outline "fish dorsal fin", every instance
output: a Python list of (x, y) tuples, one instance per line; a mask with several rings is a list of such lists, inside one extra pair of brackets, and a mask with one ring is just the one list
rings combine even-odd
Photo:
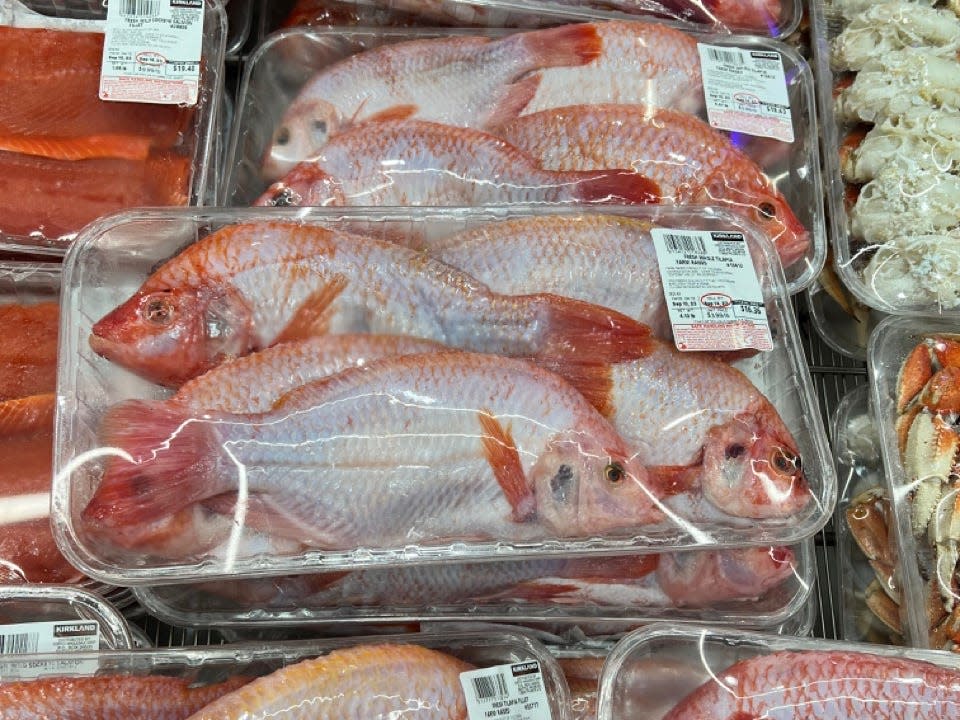
[(534, 495), (524, 473), (517, 448), (511, 435), (489, 411), (481, 410), (478, 417), (483, 434), (482, 439), (484, 454), (496, 478), (513, 510), (513, 519), (517, 522), (527, 521), (535, 515), (536, 508)]
[(380, 122), (405, 120), (414, 117), (419, 111), (419, 106), (412, 104), (402, 104), (386, 108), (375, 113), (363, 119), (362, 122)]
[(329, 311), (331, 306), (344, 290), (348, 283), (345, 276), (337, 274), (307, 297), (272, 344), (301, 340), (326, 334), (329, 324)]

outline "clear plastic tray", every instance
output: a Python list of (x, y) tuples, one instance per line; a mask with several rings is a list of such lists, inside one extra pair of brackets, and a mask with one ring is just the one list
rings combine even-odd
[[(395, 11), (384, 5), (356, 2), (352, 0), (317, 0), (306, 15), (293, 17), (292, 13), (297, 6), (297, 0), (260, 0), (258, 19), (258, 42), (262, 40), (275, 31), (295, 27), (362, 27), (367, 28), (410, 27), (447, 25), (462, 27), (474, 25), (467, 17), (460, 21), (453, 19), (445, 23), (439, 19), (430, 19), (412, 12)], [(536, 27), (540, 25), (539, 18), (517, 14), (517, 20), (523, 20), (522, 26)], [(500, 23), (499, 27), (507, 27), (511, 25)]]
[[(139, 696), (154, 709), (162, 703), (164, 688), (146, 687), (141, 680), (147, 676), (163, 676), (170, 691), (168, 697), (179, 705), (184, 685), (196, 690), (217, 683), (232, 682), (215, 692), (216, 696), (249, 680), (281, 672), (286, 676), (263, 681), (260, 690), (247, 698), (244, 717), (263, 719), (276, 716), (263, 705), (271, 699), (282, 702), (335, 702), (327, 693), (341, 691), (360, 711), (383, 712), (386, 717), (398, 713), (415, 716), (417, 703), (427, 703), (415, 691), (430, 692), (430, 701), (462, 705), (464, 698), (458, 675), (472, 666), (478, 669), (525, 663), (531, 667), (515, 668), (533, 679), (534, 663), (539, 664), (540, 684), (548, 708), (540, 707), (541, 717), (557, 720), (570, 719), (570, 697), (563, 674), (550, 652), (532, 636), (512, 630), (488, 629), (484, 632), (437, 631), (428, 633), (280, 643), (256, 643), (219, 646), (71, 654), (77, 663), (84, 663), (88, 671), (77, 675), (69, 699), (81, 703), (91, 692), (83, 692), (83, 685), (98, 678), (129, 676), (128, 683), (118, 678), (118, 685), (109, 690), (116, 700), (134, 704)], [(334, 663), (284, 673), (283, 668), (337, 651), (344, 653), (342, 665)], [(47, 677), (35, 680), (39, 691), (19, 700), (18, 710), (27, 710), (26, 702), (58, 697), (44, 688), (54, 680)], [(406, 697), (395, 698), (406, 678), (383, 671), (393, 667), (395, 672), (414, 673), (421, 668), (432, 673), (410, 678)], [(366, 689), (348, 684), (366, 670)], [(405, 650), (396, 647), (418, 646), (448, 657)], [(39, 662), (57, 657), (48, 655), (19, 656)], [(284, 691), (277, 699), (277, 684), (285, 681)], [(4, 701), (5, 683), (0, 683), (0, 702)], [(185, 717), (183, 710), (176, 709), (171, 716)], [(55, 673), (60, 677), (71, 677), (72, 673)], [(381, 704), (373, 707), (371, 699), (376, 698)]]
[[(934, 335), (953, 334), (960, 332), (960, 323), (946, 319), (927, 317), (892, 317), (880, 324), (871, 338), (869, 368), (873, 394), (873, 406), (879, 425), (884, 464), (887, 471), (888, 494), (893, 500), (894, 525), (893, 534), (901, 558), (900, 573), (903, 600), (901, 610), (905, 641), (913, 647), (928, 647), (941, 644), (940, 638), (931, 633), (931, 625), (940, 625), (929, 616), (932, 611), (943, 612), (944, 602), (939, 598), (937, 559), (924, 527), (915, 533), (913, 528), (914, 496), (924, 491), (925, 479), (928, 483), (940, 476), (935, 458), (927, 458), (929, 475), (915, 478), (907, 473), (907, 464), (901, 454), (898, 436), (898, 413), (897, 400), (902, 367), (914, 349), (927, 338)], [(930, 526), (943, 513), (943, 520), (949, 521), (955, 490), (945, 490), (939, 500), (933, 499), (935, 511)], [(950, 430), (944, 432), (940, 465), (947, 464), (944, 474), (951, 473)], [(911, 387), (914, 379), (924, 375), (910, 370), (904, 388)], [(949, 528), (942, 528), (947, 533), (945, 542), (949, 540)]]
[[(186, 150), (177, 156), (189, 159), (188, 205), (202, 205), (210, 189), (216, 182), (215, 173), (211, 172), (214, 140), (219, 130), (218, 120), (220, 100), (223, 90), (223, 65), (226, 28), (226, 18), (220, 0), (205, 0), (204, 33), (199, 94), (195, 113), (186, 132)], [(67, 32), (103, 33), (106, 15), (105, 4), (99, 0), (81, 0), (66, 3), (58, 0), (0, 0), (0, 26), (46, 29)], [(4, 231), (0, 217), (0, 249), (10, 243), (66, 246), (82, 228), (81, 215), (90, 214), (76, 212), (79, 226), (73, 227), (73, 222), (62, 221), (63, 231), (47, 231), (42, 227)], [(61, 189), (62, 194), (59, 198), (43, 197), (29, 197), (29, 203), (39, 206), (56, 202), (67, 202), (66, 190)], [(106, 175), (122, 172), (117, 166), (105, 167), (98, 166), (96, 172)], [(158, 176), (166, 170), (159, 164), (153, 174)], [(91, 160), (76, 160), (76, 167), (80, 167)], [(13, 153), (3, 153), (12, 157), (30, 157)], [(118, 160), (97, 160), (97, 162), (125, 162)], [(119, 205), (113, 205), (112, 210), (125, 209)], [(50, 221), (38, 217), (37, 223)], [(96, 216), (90, 216), (88, 221), (96, 220)], [(243, 0), (233, 0), (238, 4), (243, 4)], [(83, 206), (89, 212), (93, 207)], [(94, 174), (91, 182), (97, 183)], [(18, 177), (12, 170), (11, 177)]]
[(885, 492), (886, 484), (881, 456), (879, 431), (869, 404), (869, 386), (862, 385), (847, 393), (833, 415), (832, 438), (840, 486), (840, 496), (834, 522), (836, 530), (836, 554), (839, 577), (843, 579), (840, 589), (841, 630), (843, 639), (855, 642), (870, 642), (901, 645), (903, 637), (884, 624), (870, 608), (867, 600), (870, 593), (880, 592), (876, 600), (886, 605), (883, 596), (883, 588), (870, 584), (876, 581), (883, 583), (856, 542), (847, 518), (847, 511), (854, 499), (875, 488)]
[[(863, 305), (850, 297), (844, 298), (856, 304), (845, 308), (826, 290), (821, 277), (806, 289), (807, 303), (812, 324), (817, 333), (830, 348), (846, 357), (865, 362), (867, 355), (867, 346), (870, 334), (877, 324), (888, 316), (878, 311)], [(855, 314), (850, 313), (851, 308)]]
[[(856, 717), (864, 705), (854, 700), (874, 696), (874, 681), (850, 678), (851, 688), (844, 688), (843, 666), (857, 662), (856, 652), (865, 661), (890, 662), (890, 667), (876, 667), (876, 682), (901, 683), (899, 688), (884, 687), (891, 693), (878, 698), (891, 705), (887, 709), (873, 704), (878, 717), (953, 717), (953, 712), (949, 706), (929, 707), (909, 687), (924, 684), (915, 666), (903, 666), (902, 661), (919, 661), (941, 666), (956, 674), (956, 659), (943, 653), (813, 639), (793, 638), (706, 628), (677, 628), (658, 624), (625, 637), (612, 651), (602, 672), (598, 720), (610, 720), (629, 717), (639, 720), (658, 720), (685, 717), (738, 717), (737, 712), (725, 712), (715, 697), (713, 706), (685, 707), (686, 714), (679, 713), (679, 703), (698, 688), (715, 682), (723, 685), (714, 691), (735, 703), (738, 698), (756, 698), (754, 708), (739, 717), (810, 717), (811, 708), (795, 707), (808, 693), (816, 695), (816, 717)], [(735, 664), (779, 652), (827, 654), (821, 667), (768, 667), (771, 684), (763, 684), (764, 676), (738, 675), (728, 671)], [(778, 694), (788, 689), (795, 694), (785, 701)], [(936, 689), (935, 681), (945, 679), (927, 677), (929, 689)], [(951, 697), (955, 709), (956, 695), (943, 687), (943, 695)], [(923, 708), (915, 710), (903, 704), (913, 701)], [(785, 704), (774, 711), (766, 702)], [(903, 697), (892, 705), (902, 687)], [(786, 655), (781, 661), (788, 664), (792, 658)], [(736, 691), (730, 686), (739, 682)]]
[[(588, 538), (526, 542), (460, 542), (332, 552), (274, 553), (254, 548), (237, 553), (235, 541), (257, 540), (250, 528), (231, 531), (226, 554), (210, 553), (202, 557), (161, 559), (141, 551), (123, 550), (95, 537), (80, 518), (95, 490), (105, 461), (96, 432), (105, 411), (116, 402), (133, 398), (145, 400), (168, 397), (169, 392), (94, 354), (87, 341), (93, 324), (131, 295), (157, 264), (211, 231), (234, 223), (272, 220), (318, 223), (359, 233), (395, 239), (416, 230), (444, 235), (494, 221), (545, 215), (579, 217), (594, 211), (573, 208), (451, 209), (393, 209), (357, 211), (154, 210), (125, 213), (108, 218), (87, 229), (66, 259), (61, 344), (65, 360), (60, 369), (54, 512), (57, 538), (69, 557), (94, 577), (113, 584), (137, 585), (227, 577), (247, 577), (493, 558), (655, 552), (662, 548), (729, 547), (751, 545), (791, 545), (811, 536), (829, 519), (835, 500), (835, 478), (789, 301), (783, 290), (782, 275), (766, 244), (729, 214), (719, 213), (649, 207), (615, 209), (623, 216), (650, 219), (665, 227), (741, 228), (751, 243), (774, 340), (774, 350), (736, 361), (736, 366), (767, 396), (795, 440), (811, 496), (803, 509), (786, 517), (757, 520), (724, 515), (689, 496), (673, 498), (665, 511), (673, 519), (630, 537), (607, 534)], [(750, 450), (768, 456), (764, 440)], [(678, 513), (702, 518), (696, 522), (684, 521)], [(221, 528), (212, 539), (228, 541)], [(744, 455), (741, 447), (731, 459)]]
[[(469, 34), (463, 29), (392, 29), (296, 28), (276, 33), (261, 44), (248, 60), (240, 93), (228, 166), (232, 172), (226, 183), (224, 197), (228, 205), (250, 205), (270, 185), (260, 166), (285, 110), (312, 76), (347, 57), (382, 45), (414, 40)], [(778, 41), (740, 36), (707, 35), (696, 37), (700, 41), (721, 46), (778, 52), (782, 58), (788, 90), (795, 141), (790, 143), (738, 133), (728, 133), (737, 147), (754, 160), (772, 181), (810, 234), (810, 243), (805, 255), (785, 269), (790, 293), (798, 292), (814, 280), (823, 265), (827, 245), (820, 171), (818, 130), (815, 107), (813, 77), (809, 66), (796, 50)], [(482, 33), (497, 36), (508, 31), (491, 31)]]
[(253, 24), (253, 17), (255, 10), (255, 0), (227, 0), (224, 4), (227, 17), (228, 31), (226, 42), (226, 57), (231, 58), (239, 57), (250, 36)]
[[(402, 597), (404, 570), (372, 570), (369, 575), (381, 579), (374, 585), (383, 589), (383, 595), (357, 601), (344, 597), (311, 598), (304, 588), (311, 576), (212, 583), (208, 585), (171, 585), (135, 588), (137, 599), (152, 614), (170, 624), (184, 626), (251, 626), (260, 624), (304, 626), (310, 624), (323, 626), (354, 622), (381, 623), (476, 620), (555, 625), (566, 624), (598, 629), (628, 622), (634, 626), (664, 619), (737, 625), (754, 628), (775, 627), (797, 616), (808, 603), (816, 573), (812, 544), (808, 540), (795, 548), (789, 575), (755, 599), (732, 600), (703, 607), (672, 606), (668, 597), (656, 598), (664, 592), (649, 576), (643, 584), (650, 596), (646, 601), (641, 593), (631, 596), (629, 581), (610, 579), (606, 602), (602, 595), (596, 599), (532, 598), (522, 600), (471, 598), (455, 603), (407, 604), (402, 601), (388, 602), (389, 588), (394, 588), (394, 597)], [(473, 575), (499, 569), (492, 562), (469, 567)], [(563, 585), (565, 575), (546, 576), (546, 584)], [(602, 571), (605, 559), (589, 560), (590, 566)], [(440, 575), (447, 570), (447, 566), (433, 569)], [(631, 558), (610, 558), (618, 564)], [(423, 587), (437, 587), (421, 578)], [(455, 573), (458, 568), (451, 566), (448, 572)], [(763, 548), (749, 551), (762, 554)]]
[[(933, 30), (947, 39), (960, 25), (960, 19), (928, 18), (933, 2), (904, 3), (906, 23), (898, 39), (890, 34), (897, 14), (886, 11), (894, 3), (858, 7), (845, 17), (843, 0), (826, 2), (826, 16), (821, 18), (820, 32), (823, 38), (818, 64), (826, 182), (828, 186), (833, 245), (840, 277), (858, 301), (885, 314), (940, 314), (955, 316), (960, 312), (960, 295), (956, 293), (957, 249), (960, 238), (956, 192), (943, 190), (956, 181), (960, 160), (957, 149), (960, 138), (960, 110), (947, 104), (942, 119), (927, 121), (911, 115), (909, 120), (882, 122), (885, 103), (895, 100), (917, 114), (934, 93), (930, 84), (924, 91), (911, 90), (913, 72), (900, 54), (915, 56), (929, 47), (925, 33)], [(849, 24), (848, 16), (855, 15), (861, 55), (865, 49), (883, 69), (865, 71), (878, 82), (861, 100), (850, 101), (845, 89), (857, 74), (845, 70), (850, 61), (860, 62), (851, 42), (839, 47), (835, 41)], [(853, 175), (843, 169), (843, 157), (855, 158), (865, 132), (871, 132), (870, 147), (858, 162), (862, 165)], [(945, 78), (960, 72), (955, 41), (945, 57), (952, 69), (936, 71)], [(863, 108), (859, 124), (846, 109), (847, 105)], [(908, 137), (929, 143), (926, 151)], [(854, 207), (866, 197), (871, 200), (858, 211)], [(940, 7), (947, 18), (953, 15), (942, 2)], [(890, 115), (898, 118), (902, 110), (893, 110)]]
[(134, 648), (134, 641), (129, 627), (122, 615), (99, 595), (75, 587), (55, 586), (30, 586), (22, 585), (8, 586), (0, 585), (0, 626), (14, 624), (54, 621), (96, 621), (99, 626), (101, 650), (125, 650)]

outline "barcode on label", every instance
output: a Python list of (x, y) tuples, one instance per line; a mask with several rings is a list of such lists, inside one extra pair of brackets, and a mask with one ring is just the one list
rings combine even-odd
[(37, 651), (39, 643), (39, 633), (15, 633), (17, 634), (0, 635), (0, 654), (14, 654), (33, 653)]
[(478, 700), (484, 701), (488, 701), (507, 697), (509, 693), (506, 681), (501, 673), (493, 675), (473, 677), (472, 682), (474, 692)]
[(701, 238), (694, 236), (671, 234), (663, 234), (664, 244), (669, 252), (676, 253), (706, 254), (706, 247), (704, 242)]
[(711, 47), (706, 48), (709, 57), (716, 62), (723, 62), (735, 65), (744, 65), (745, 63), (743, 58), (740, 52), (720, 49)]
[(160, 0), (121, 0), (121, 14), (127, 16), (157, 17), (160, 13)]

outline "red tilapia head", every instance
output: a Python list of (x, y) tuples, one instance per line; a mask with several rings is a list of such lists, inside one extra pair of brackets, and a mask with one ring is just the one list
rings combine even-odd
[(708, 0), (705, 5), (717, 20), (729, 28), (736, 30), (764, 31), (775, 37), (779, 28), (782, 11), (781, 0)]
[(798, 450), (794, 441), (774, 408), (764, 401), (756, 412), (745, 412), (729, 423), (711, 430), (704, 452), (703, 490), (708, 500), (721, 510), (737, 517), (758, 518), (788, 517), (804, 509), (813, 497), (802, 469)]
[(252, 319), (250, 309), (239, 294), (229, 288), (178, 288), (166, 290), (143, 290), (95, 324), (89, 342), (96, 353), (154, 382), (174, 387), (205, 372), (227, 358), (244, 354), (251, 349)]
[(273, 184), (255, 201), (254, 206), (281, 207), (302, 206), (306, 207), (329, 206), (342, 206), (346, 204), (341, 185), (336, 179), (329, 175), (314, 161), (305, 161), (298, 165), (280, 181)]
[(341, 118), (340, 112), (331, 103), (318, 99), (298, 99), (289, 107), (274, 134), (271, 145), (264, 158), (262, 170), (264, 179), (271, 181), (278, 180), (294, 169), (297, 164), (316, 154), (326, 143), (330, 136), (340, 130)]
[(700, 551), (667, 553), (661, 557), (657, 573), (659, 585), (676, 604), (689, 607), (706, 606), (725, 601), (758, 598), (793, 574), (796, 563), (792, 549), (785, 547), (751, 548), (704, 552)]
[(591, 535), (619, 530), (630, 531), (662, 520), (663, 516), (652, 492), (646, 469), (621, 448), (610, 450), (593, 439), (578, 435), (564, 435), (552, 440), (531, 471), (531, 480), (536, 498), (538, 518), (560, 535)]

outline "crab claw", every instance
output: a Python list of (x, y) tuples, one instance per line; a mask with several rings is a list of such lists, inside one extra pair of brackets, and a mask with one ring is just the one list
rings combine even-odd
[(922, 342), (913, 349), (902, 366), (898, 377), (897, 406), (898, 412), (902, 413), (909, 406), (916, 396), (921, 393), (933, 374), (933, 367), (930, 347), (926, 342)]
[(841, 168), (841, 172), (844, 179), (849, 180), (856, 175), (855, 169), (857, 156), (856, 150), (860, 147), (866, 137), (868, 130), (868, 126), (864, 125), (859, 125), (844, 137), (839, 149), (839, 156)]
[(872, 488), (862, 493), (852, 500), (845, 513), (847, 524), (856, 543), (871, 564), (877, 563), (882, 567), (893, 567), (895, 560), (892, 553), (889, 534), (889, 503), (880, 488)]
[(899, 605), (887, 595), (879, 581), (873, 580), (865, 591), (865, 601), (867, 606), (880, 621), (896, 634), (902, 634), (902, 628)]
[(925, 531), (941, 497), (943, 485), (951, 474), (960, 443), (960, 436), (939, 416), (921, 413), (916, 416), (909, 430), (904, 456), (905, 471), (915, 484), (914, 497), (911, 506), (912, 526), (915, 534), (920, 535)]
[(960, 412), (960, 366), (947, 366), (934, 374), (925, 387), (920, 401), (922, 405), (934, 412)]
[(940, 367), (960, 367), (960, 341), (954, 337), (948, 336), (936, 336), (931, 339), (932, 348)]

